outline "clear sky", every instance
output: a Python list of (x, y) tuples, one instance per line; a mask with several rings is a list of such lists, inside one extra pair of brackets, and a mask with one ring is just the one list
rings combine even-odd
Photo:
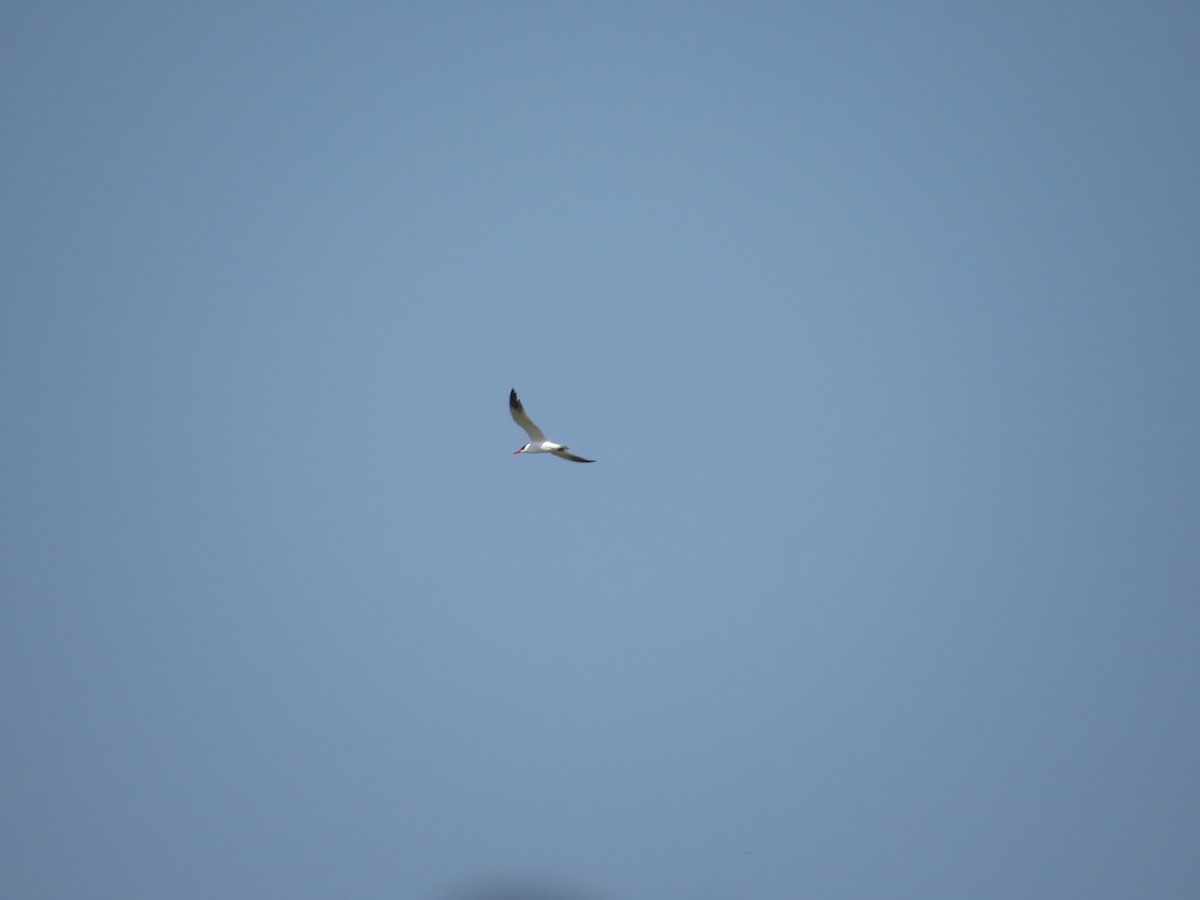
[[(394, 898), (422, 900), (791, 900), (795, 898), (1195, 898), (1200, 892), (1200, 8), (1194, 3), (66, 3), (11, 3), (0, 16), (0, 429), (0, 896), (15, 898)], [(598, 463), (511, 455), (526, 439), (506, 412), (512, 386), (547, 433)]]

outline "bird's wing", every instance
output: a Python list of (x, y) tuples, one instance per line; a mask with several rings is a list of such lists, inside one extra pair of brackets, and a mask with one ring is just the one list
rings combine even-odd
[(596, 460), (587, 459), (580, 457), (568, 452), (568, 448), (557, 449), (550, 452), (561, 458), (572, 461), (582, 463), (591, 463)]
[(509, 404), (510, 412), (515, 423), (525, 431), (533, 442), (544, 441), (545, 437), (541, 430), (529, 417), (525, 411), (521, 402), (518, 398), (515, 389), (510, 390)]

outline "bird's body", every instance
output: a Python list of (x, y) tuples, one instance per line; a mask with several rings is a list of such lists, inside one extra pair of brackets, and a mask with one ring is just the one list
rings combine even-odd
[(509, 407), (513, 420), (530, 436), (530, 442), (514, 452), (514, 454), (529, 453), (549, 453), (566, 460), (583, 463), (591, 463), (595, 460), (586, 459), (570, 453), (567, 446), (546, 440), (544, 433), (529, 417), (525, 411), (514, 389), (511, 389), (509, 400)]

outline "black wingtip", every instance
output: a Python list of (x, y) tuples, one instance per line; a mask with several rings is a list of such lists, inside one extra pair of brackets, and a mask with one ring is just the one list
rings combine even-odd
[(510, 408), (519, 408), (521, 405), (514, 387), (510, 392), (509, 402)]
[(555, 455), (559, 455), (563, 458), (572, 461), (582, 463), (593, 463), (595, 460), (583, 458), (565, 451), (565, 447), (563, 451), (554, 451)]

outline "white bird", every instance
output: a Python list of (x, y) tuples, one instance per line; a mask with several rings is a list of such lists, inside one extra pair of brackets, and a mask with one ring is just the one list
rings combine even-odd
[(595, 461), (571, 454), (567, 446), (548, 441), (539, 427), (529, 418), (517, 396), (515, 389), (511, 389), (509, 400), (509, 407), (513, 420), (527, 433), (531, 440), (513, 454), (528, 453), (551, 453), (563, 459), (583, 463), (590, 463)]

